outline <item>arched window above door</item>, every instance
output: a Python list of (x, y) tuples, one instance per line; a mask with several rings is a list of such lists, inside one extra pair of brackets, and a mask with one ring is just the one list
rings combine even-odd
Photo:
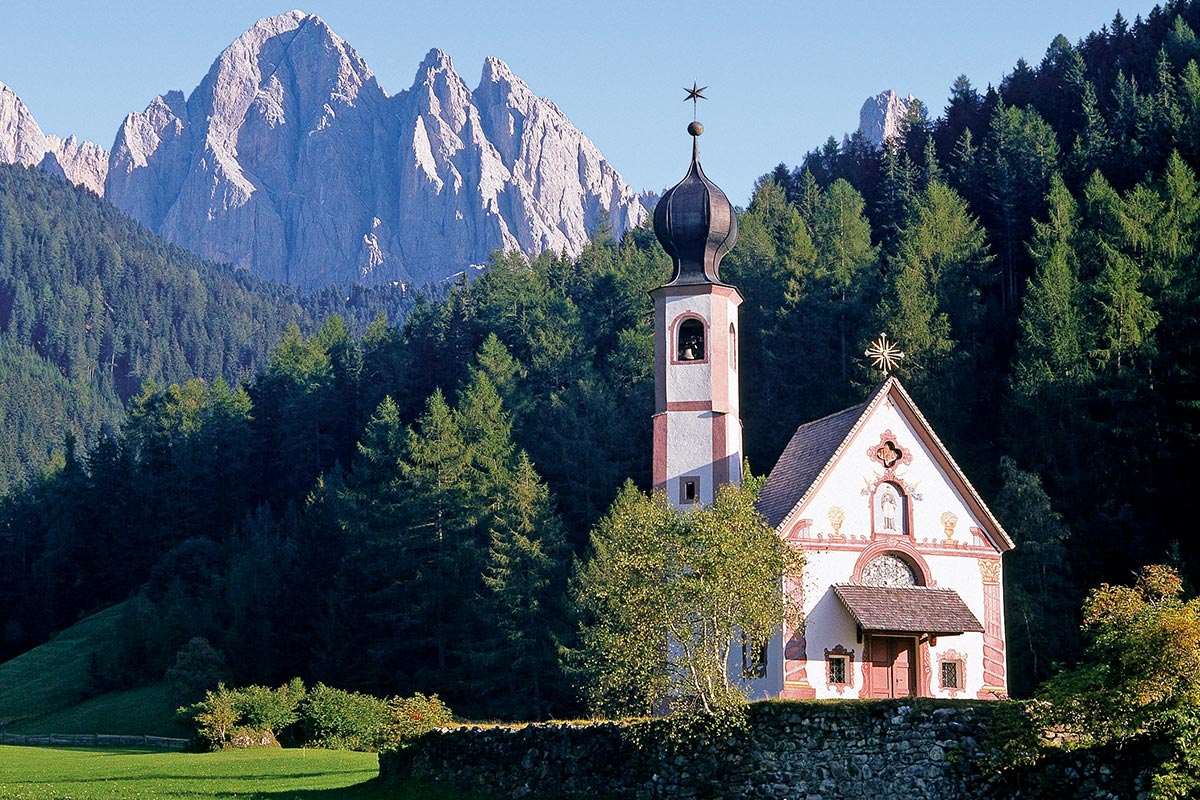
[(861, 581), (862, 585), (885, 587), (909, 587), (921, 585), (916, 572), (909, 563), (899, 556), (891, 553), (884, 553), (874, 558), (863, 567)]

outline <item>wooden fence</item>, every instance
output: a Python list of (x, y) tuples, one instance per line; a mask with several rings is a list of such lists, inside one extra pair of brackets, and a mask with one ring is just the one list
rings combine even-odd
[(186, 747), (188, 740), (184, 739), (139, 735), (69, 734), (56, 734), (26, 735), (6, 733), (0, 733), (0, 744), (13, 745), (40, 746), (123, 747), (145, 747), (181, 750)]

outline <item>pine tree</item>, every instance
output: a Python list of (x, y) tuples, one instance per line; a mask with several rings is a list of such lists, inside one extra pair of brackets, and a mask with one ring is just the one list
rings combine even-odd
[(987, 214), (993, 247), (999, 260), (1002, 276), (1000, 287), (1004, 309), (1016, 309), (1016, 301), (1028, 275), (1028, 259), (1024, 244), (1031, 233), (1031, 218), (1041, 215), (1051, 176), (1058, 170), (1059, 149), (1054, 131), (1035, 110), (1001, 105), (993, 114), (982, 160), (984, 177), (990, 191)]
[(562, 700), (562, 676), (557, 650), (567, 637), (567, 613), (563, 602), (567, 566), (564, 530), (554, 510), (548, 489), (537, 474), (526, 453), (519, 454), (510, 485), (493, 519), (484, 586), (491, 636), (484, 636), (478, 652), (488, 675), (502, 675), (503, 694), (492, 702), (499, 713), (541, 719)]
[(978, 153), (971, 129), (965, 129), (955, 144), (951, 155), (949, 172), (951, 185), (977, 209), (982, 199), (979, 187), (979, 176)]
[[(994, 388), (982, 383), (980, 365), (990, 357), (983, 347), (982, 326), (987, 312), (986, 301), (988, 287), (995, 282), (994, 262), (986, 244), (983, 231), (962, 200), (951, 188), (935, 180), (917, 197), (904, 229), (900, 232), (896, 255), (888, 260), (888, 286), (874, 312), (874, 330), (887, 332), (890, 338), (902, 344), (906, 357), (896, 371), (905, 380), (939, 429), (957, 437), (975, 409), (983, 406)], [(963, 460), (971, 456), (971, 448), (960, 447)]]
[(847, 182), (835, 182), (824, 194), (817, 210), (814, 225), (814, 243), (817, 248), (815, 280), (820, 290), (816, 296), (824, 313), (819, 328), (827, 331), (826, 350), (831, 356), (830, 360), (841, 377), (841, 386), (848, 386), (852, 365), (855, 361), (855, 339), (860, 333), (863, 322), (862, 299), (871, 297), (877, 290), (875, 269), (877, 265), (878, 249), (872, 245), (870, 225), (865, 216), (865, 204), (862, 196)]
[(1054, 176), (1049, 194), (1047, 222), (1036, 222), (1033, 242), (1029, 245), (1036, 270), (1023, 300), (1019, 323), (1020, 335), (1011, 375), (1011, 423), (1014, 437), (1026, 442), (1023, 458), (1039, 471), (1064, 477), (1079, 475), (1082, 468), (1080, 448), (1087, 428), (1082, 410), (1093, 380), (1086, 354), (1089, 348), (1089, 331), (1083, 316), (1083, 295), (1079, 280), (1078, 256), (1075, 249), (1078, 224), (1078, 208), (1060, 176)]
[(1155, 62), (1155, 92), (1148, 98), (1149, 106), (1147, 113), (1148, 128), (1141, 133), (1147, 152), (1148, 165), (1158, 169), (1164, 163), (1168, 155), (1176, 149), (1179, 134), (1183, 126), (1183, 112), (1178, 101), (1176, 81), (1166, 49), (1161, 48)]
[(1077, 226), (1077, 207), (1061, 177), (1057, 175), (1053, 178), (1048, 198), (1048, 222), (1035, 222), (1033, 243), (1029, 246), (1037, 268), (1024, 301), (1020, 323), (1021, 333), (1015, 383), (1023, 394), (1037, 395), (1049, 382), (1086, 383), (1085, 349), (1078, 274), (1078, 259), (1073, 244)]
[(455, 415), (439, 391), (428, 399), (426, 410), (408, 436), (401, 471), (407, 491), (402, 501), (402, 514), (409, 587), (398, 615), (397, 633), (411, 652), (432, 655), (432, 663), (425, 664), (443, 674), (461, 673), (462, 666), (455, 658), (468, 643), (450, 638), (467, 619), (462, 605), (475, 593), (482, 556), (477, 526), (484, 514), (483, 504), (470, 482), (472, 456)]
[(1095, 171), (1105, 169), (1111, 156), (1112, 146), (1105, 119), (1099, 109), (1094, 86), (1088, 81), (1083, 88), (1080, 129), (1075, 141), (1070, 157), (1072, 173), (1077, 183), (1082, 183), (1084, 179)]
[(816, 210), (820, 197), (821, 189), (811, 170), (805, 168), (800, 175), (798, 190), (797, 207), (803, 222), (811, 229), (814, 223)]
[(903, 225), (918, 189), (918, 175), (917, 170), (905, 151), (893, 144), (885, 147), (883, 158), (883, 169), (878, 204), (873, 214), (874, 226), (878, 232), (881, 247), (884, 252), (892, 252), (895, 246), (898, 232)]
[[(1037, 474), (1022, 470), (1007, 456), (1000, 459), (1002, 486), (995, 499), (994, 507), (1017, 545), (1006, 564), (1006, 618), (1009, 624), (1008, 653), (1021, 655), (1016, 659), (1025, 664), (1024, 668), (1013, 671), (1009, 691), (1018, 696), (1027, 696), (1052, 673), (1055, 661), (1070, 661), (1079, 650), (1080, 640), (1074, 609), (1079, 599), (1073, 580), (1069, 548), (1071, 533), (1055, 509)], [(1045, 656), (1052, 653), (1054, 660)]]
[(1104, 265), (1093, 288), (1093, 296), (1100, 319), (1099, 338), (1092, 353), (1101, 369), (1111, 369), (1119, 374), (1125, 370), (1133, 368), (1135, 359), (1153, 344), (1150, 335), (1161, 318), (1153, 309), (1152, 301), (1142, 290), (1142, 274), (1133, 258), (1105, 244), (1103, 248), (1105, 256)]
[(964, 73), (958, 76), (952, 85), (948, 101), (942, 116), (934, 125), (934, 135), (940, 152), (944, 154), (950, 151), (959, 140), (969, 131), (980, 132), (983, 127), (983, 99)]
[(1181, 117), (1181, 125), (1178, 139), (1182, 152), (1194, 161), (1200, 154), (1200, 71), (1195, 60), (1188, 62), (1180, 78), (1179, 91), (1179, 101)]
[(1113, 141), (1114, 151), (1122, 154), (1122, 158), (1112, 166), (1112, 180), (1119, 186), (1131, 185), (1144, 174), (1146, 162), (1146, 147), (1139, 133), (1150, 126), (1148, 105), (1139, 94), (1137, 80), (1129, 77), (1123, 71), (1119, 71), (1113, 89), (1114, 106), (1110, 118), (1110, 127)]
[(1174, 18), (1172, 29), (1168, 35), (1166, 49), (1175, 68), (1182, 69), (1190, 62), (1200, 57), (1200, 42), (1182, 15), (1178, 15)]

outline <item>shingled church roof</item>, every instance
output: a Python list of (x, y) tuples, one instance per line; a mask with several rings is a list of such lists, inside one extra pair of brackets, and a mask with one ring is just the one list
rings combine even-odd
[(859, 626), (866, 630), (935, 634), (961, 634), (965, 632), (983, 632), (984, 628), (957, 593), (949, 589), (922, 587), (887, 587), (840, 584), (833, 586), (833, 590)]
[(769, 475), (759, 495), (758, 507), (773, 527), (778, 527), (787, 515), (812, 484), (857, 423), (868, 404), (864, 403), (799, 426)]

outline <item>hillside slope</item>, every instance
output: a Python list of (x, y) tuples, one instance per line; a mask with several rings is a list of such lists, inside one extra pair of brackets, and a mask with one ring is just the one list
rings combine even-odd
[(0, 444), (0, 493), (41, 469), (69, 432), (89, 448), (104, 429), (120, 425), (124, 404), (147, 380), (162, 384), (198, 377), (211, 381), (220, 378), (233, 385), (259, 368), (291, 322), (309, 331), (330, 313), (342, 313), (352, 330), (360, 331), (380, 311), (399, 321), (411, 303), (411, 294), (399, 287), (349, 291), (332, 289), (306, 296), (292, 288), (257, 280), (243, 272), (206, 262), (185, 250), (162, 241), (92, 193), (40, 171), (0, 164), (0, 418), (4, 423)]

